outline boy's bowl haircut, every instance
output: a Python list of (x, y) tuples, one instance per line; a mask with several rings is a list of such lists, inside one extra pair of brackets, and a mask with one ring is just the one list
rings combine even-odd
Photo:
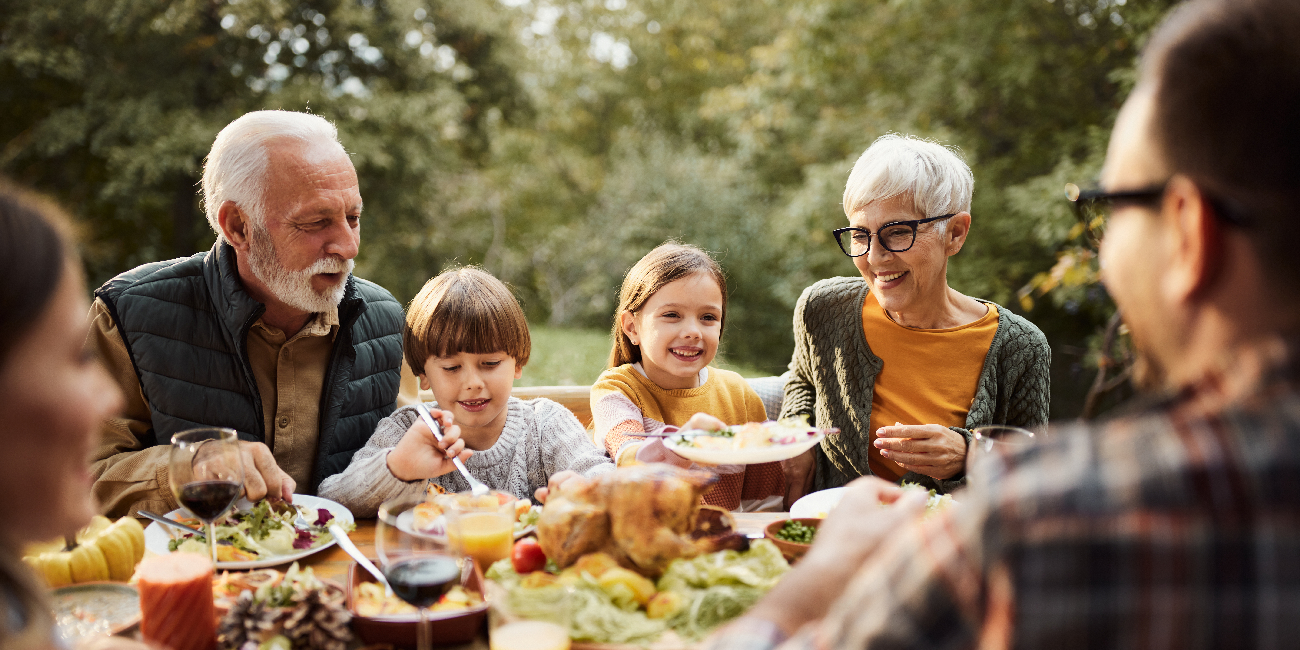
[(525, 315), (517, 300), (505, 284), (487, 272), (475, 267), (462, 267), (445, 271), (428, 281), (409, 305), (403, 335), (403, 348), (407, 362), (415, 374), (423, 375), (425, 362), (431, 357), (445, 357), (460, 353), (484, 354), (504, 352), (514, 359), (518, 367), (526, 366), (531, 350), (531, 340)]

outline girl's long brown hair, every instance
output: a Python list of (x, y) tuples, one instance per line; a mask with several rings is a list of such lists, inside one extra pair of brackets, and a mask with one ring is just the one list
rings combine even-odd
[(719, 264), (706, 252), (696, 247), (668, 241), (652, 250), (628, 271), (623, 281), (619, 296), (619, 304), (614, 315), (612, 330), (613, 345), (608, 364), (610, 368), (641, 361), (642, 356), (638, 345), (633, 345), (620, 326), (621, 314), (625, 312), (634, 314), (642, 308), (652, 295), (669, 283), (699, 273), (707, 274), (717, 283), (722, 295), (722, 327), (725, 327), (727, 295), (726, 279)]

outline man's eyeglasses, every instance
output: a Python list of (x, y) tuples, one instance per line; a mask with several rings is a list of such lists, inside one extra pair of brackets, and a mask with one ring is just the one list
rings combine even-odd
[[(873, 234), (886, 250), (893, 252), (905, 252), (914, 245), (918, 225), (954, 217), (957, 213), (953, 213), (924, 219), (892, 222), (884, 225)], [(858, 257), (869, 253), (873, 233), (868, 229), (853, 227), (846, 227), (833, 230), (833, 234), (841, 250), (849, 257)]]
[[(1168, 181), (1159, 185), (1141, 189), (1111, 192), (1100, 189), (1083, 190), (1077, 185), (1070, 183), (1065, 184), (1065, 195), (1072, 203), (1076, 217), (1083, 228), (1083, 234), (1094, 247), (1098, 246), (1102, 238), (1106, 224), (1115, 208), (1127, 206), (1157, 206), (1163, 197), (1168, 185)], [(1249, 220), (1243, 214), (1244, 210), (1232, 200), (1215, 198), (1206, 196), (1218, 217), (1231, 224), (1242, 227), (1249, 226)]]

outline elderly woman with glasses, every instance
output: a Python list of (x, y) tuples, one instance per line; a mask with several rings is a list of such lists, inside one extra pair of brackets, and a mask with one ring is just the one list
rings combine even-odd
[(804, 415), (817, 425), (842, 430), (802, 457), (786, 463), (788, 480), (802, 480), (803, 492), (838, 487), (859, 476), (873, 475), (895, 482), (915, 482), (943, 493), (964, 485), (968, 443), (973, 427), (996, 424), (1031, 427), (1045, 424), (1048, 417), (1050, 352), (1045, 336), (1033, 324), (994, 303), (964, 295), (947, 285), (948, 258), (959, 253), (970, 231), (973, 178), (969, 167), (945, 146), (907, 136), (887, 135), (877, 140), (856, 162), (847, 183), (842, 203), (850, 226), (833, 231), (840, 247), (858, 269), (860, 276), (821, 280), (803, 292), (794, 315), (795, 347), (781, 417)]

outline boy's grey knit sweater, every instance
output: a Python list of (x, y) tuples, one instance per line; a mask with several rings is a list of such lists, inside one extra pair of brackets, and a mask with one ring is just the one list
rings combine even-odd
[[(613, 463), (591, 440), (573, 413), (556, 402), (543, 398), (526, 401), (511, 397), (503, 431), (495, 444), (488, 450), (476, 451), (465, 464), (470, 473), (491, 488), (514, 494), (517, 498), (530, 499), (537, 488), (545, 487), (550, 476), (563, 470), (572, 470), (590, 477), (615, 469)], [(318, 490), (318, 496), (336, 501), (348, 507), (357, 518), (375, 517), (382, 502), (397, 498), (419, 498), (424, 492), (429, 481), (453, 493), (469, 490), (469, 485), (457, 470), (426, 481), (405, 482), (393, 476), (387, 465), (387, 456), (418, 417), (415, 407), (409, 406), (398, 410), (380, 422), (366, 446), (357, 452), (346, 470), (323, 481)]]

